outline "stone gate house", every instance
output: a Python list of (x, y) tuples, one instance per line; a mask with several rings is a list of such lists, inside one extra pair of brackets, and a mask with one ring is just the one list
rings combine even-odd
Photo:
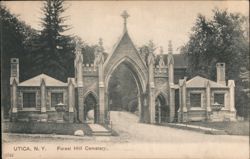
[[(186, 81), (185, 77), (185, 61), (181, 55), (172, 55), (171, 44), (167, 56), (163, 56), (163, 50), (159, 56), (159, 60), (156, 64), (156, 58), (152, 50), (148, 50), (148, 56), (139, 53), (129, 35), (126, 21), (129, 15), (125, 12), (121, 15), (124, 19), (124, 26), (122, 35), (116, 44), (113, 50), (105, 60), (104, 55), (104, 51), (101, 40), (95, 52), (95, 59), (93, 64), (83, 64), (83, 57), (81, 52), (81, 48), (77, 45), (75, 53), (75, 59), (74, 63), (75, 71), (75, 78), (68, 78), (67, 84), (44, 74), (42, 74), (22, 82), (19, 82), (19, 60), (15, 58), (11, 58), (11, 75), (10, 79), (11, 95), (11, 118), (13, 121), (22, 120), (27, 120), (32, 116), (38, 117), (38, 120), (46, 122), (56, 122), (59, 115), (55, 108), (59, 103), (65, 105), (64, 122), (86, 122), (87, 111), (94, 110), (94, 119), (96, 123), (103, 124), (109, 120), (109, 93), (108, 91), (110, 78), (115, 69), (121, 64), (125, 64), (132, 73), (136, 83), (138, 92), (137, 99), (138, 121), (147, 123), (170, 122), (177, 121), (181, 122), (206, 120), (211, 121), (235, 120), (236, 116), (234, 96), (234, 80), (229, 80), (226, 86), (225, 75), (225, 64), (221, 63), (217, 64), (217, 81), (213, 81), (198, 76)], [(90, 106), (86, 104), (86, 100), (90, 98), (94, 99), (95, 104)]]

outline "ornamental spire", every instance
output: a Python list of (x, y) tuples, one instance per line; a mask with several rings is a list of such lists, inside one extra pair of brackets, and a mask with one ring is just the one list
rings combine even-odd
[(102, 52), (104, 51), (103, 45), (103, 41), (102, 38), (99, 38), (99, 43), (98, 41), (99, 46), (97, 47), (99, 47), (99, 51)]
[(172, 45), (172, 41), (170, 39), (168, 46), (168, 54), (172, 54), (173, 52)]
[(161, 45), (160, 50), (160, 55), (159, 64), (160, 68), (164, 67), (165, 65), (163, 58), (163, 47)]
[(163, 54), (163, 48), (164, 47), (160, 46), (160, 56), (164, 55)]
[(128, 31), (127, 30), (127, 18), (131, 15), (128, 14), (126, 10), (124, 10), (122, 14), (121, 15), (121, 16), (124, 20), (124, 32)]

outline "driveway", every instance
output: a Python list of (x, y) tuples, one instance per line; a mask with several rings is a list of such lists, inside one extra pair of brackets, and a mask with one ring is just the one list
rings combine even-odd
[[(160, 153), (165, 152), (164, 155), (173, 157), (188, 158), (233, 158), (238, 159), (245, 158), (249, 158), (249, 138), (246, 136), (219, 135), (205, 134), (188, 130), (185, 130), (163, 126), (153, 125), (148, 124), (138, 123), (138, 118), (136, 115), (126, 112), (111, 112), (111, 119), (113, 124), (113, 128), (119, 133), (121, 138), (135, 145), (141, 146), (145, 150), (143, 145), (150, 145), (149, 153), (153, 150)], [(146, 151), (142, 151), (143, 153), (147, 153), (147, 149)]]
[[(21, 158), (27, 159), (30, 158), (51, 158), (55, 159), (88, 158), (165, 158), (201, 158), (218, 159), (216, 158), (227, 159), (249, 159), (249, 142), (247, 136), (214, 135), (204, 134), (196, 132), (161, 126), (139, 123), (138, 122), (138, 117), (133, 114), (126, 112), (111, 112), (111, 118), (113, 127), (119, 134), (119, 136), (105, 137), (101, 136), (83, 137), (77, 137), (71, 136), (36, 134), (32, 135), (28, 134), (4, 134), (4, 139), (3, 150), (5, 155), (15, 155), (10, 159)], [(41, 147), (45, 146), (46, 151), (15, 151), (14, 148), (20, 146), (27, 146), (31, 148), (36, 147)], [(101, 150), (89, 150), (89, 147), (101, 147)], [(57, 148), (60, 147), (72, 148), (69, 150), (62, 150)], [(75, 149), (75, 147), (79, 147), (79, 149)]]
[(237, 143), (244, 143), (248, 142), (248, 137), (244, 136), (217, 135), (203, 134), (203, 133), (186, 130), (157, 125), (153, 125), (141, 123), (138, 122), (138, 117), (132, 113), (126, 112), (113, 111), (110, 115), (111, 115), (111, 119), (113, 127), (113, 129), (117, 131), (120, 135), (120, 136), (128, 139), (128, 141), (135, 142), (150, 142), (177, 143), (192, 143), (215, 142), (220, 142), (218, 143), (224, 142), (226, 143), (230, 142)]

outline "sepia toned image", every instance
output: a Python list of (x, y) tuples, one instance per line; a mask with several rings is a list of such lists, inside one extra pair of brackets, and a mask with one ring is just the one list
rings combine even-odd
[(79, 1), (45, 0), (43, 1), (2, 1), (0, 6), (1, 16), (1, 75), (2, 159), (27, 159), (31, 158), (62, 159), (107, 158), (126, 158), (217, 159), (249, 159), (249, 114), (250, 106), (249, 71), (249, 1), (108, 1)]

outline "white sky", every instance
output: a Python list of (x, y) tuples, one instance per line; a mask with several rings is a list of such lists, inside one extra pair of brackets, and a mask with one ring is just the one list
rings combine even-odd
[[(100, 37), (103, 39), (105, 50), (109, 53), (121, 34), (123, 29), (123, 20), (120, 15), (124, 9), (131, 15), (128, 19), (128, 30), (131, 38), (137, 47), (147, 43), (151, 39), (158, 46), (163, 46), (164, 52), (165, 54), (167, 50), (168, 41), (172, 40), (173, 47), (176, 54), (180, 51), (177, 49), (188, 41), (189, 34), (194, 23), (198, 13), (200, 13), (208, 17), (211, 17), (212, 11), (215, 7), (223, 9), (227, 8), (231, 12), (239, 12), (245, 15), (248, 15), (249, 9), (249, 5), (248, 1), (154, 1), (134, 1), (136, 2), (128, 1), (67, 1), (65, 5), (69, 7), (65, 14), (69, 17), (66, 24), (72, 25), (72, 29), (67, 33), (80, 36), (87, 44), (97, 44)], [(4, 2), (12, 13), (19, 15), (19, 18), (36, 29), (41, 29), (40, 23), (41, 24), (40, 18), (43, 16), (41, 11), (42, 3), (41, 1), (10, 1)]]

